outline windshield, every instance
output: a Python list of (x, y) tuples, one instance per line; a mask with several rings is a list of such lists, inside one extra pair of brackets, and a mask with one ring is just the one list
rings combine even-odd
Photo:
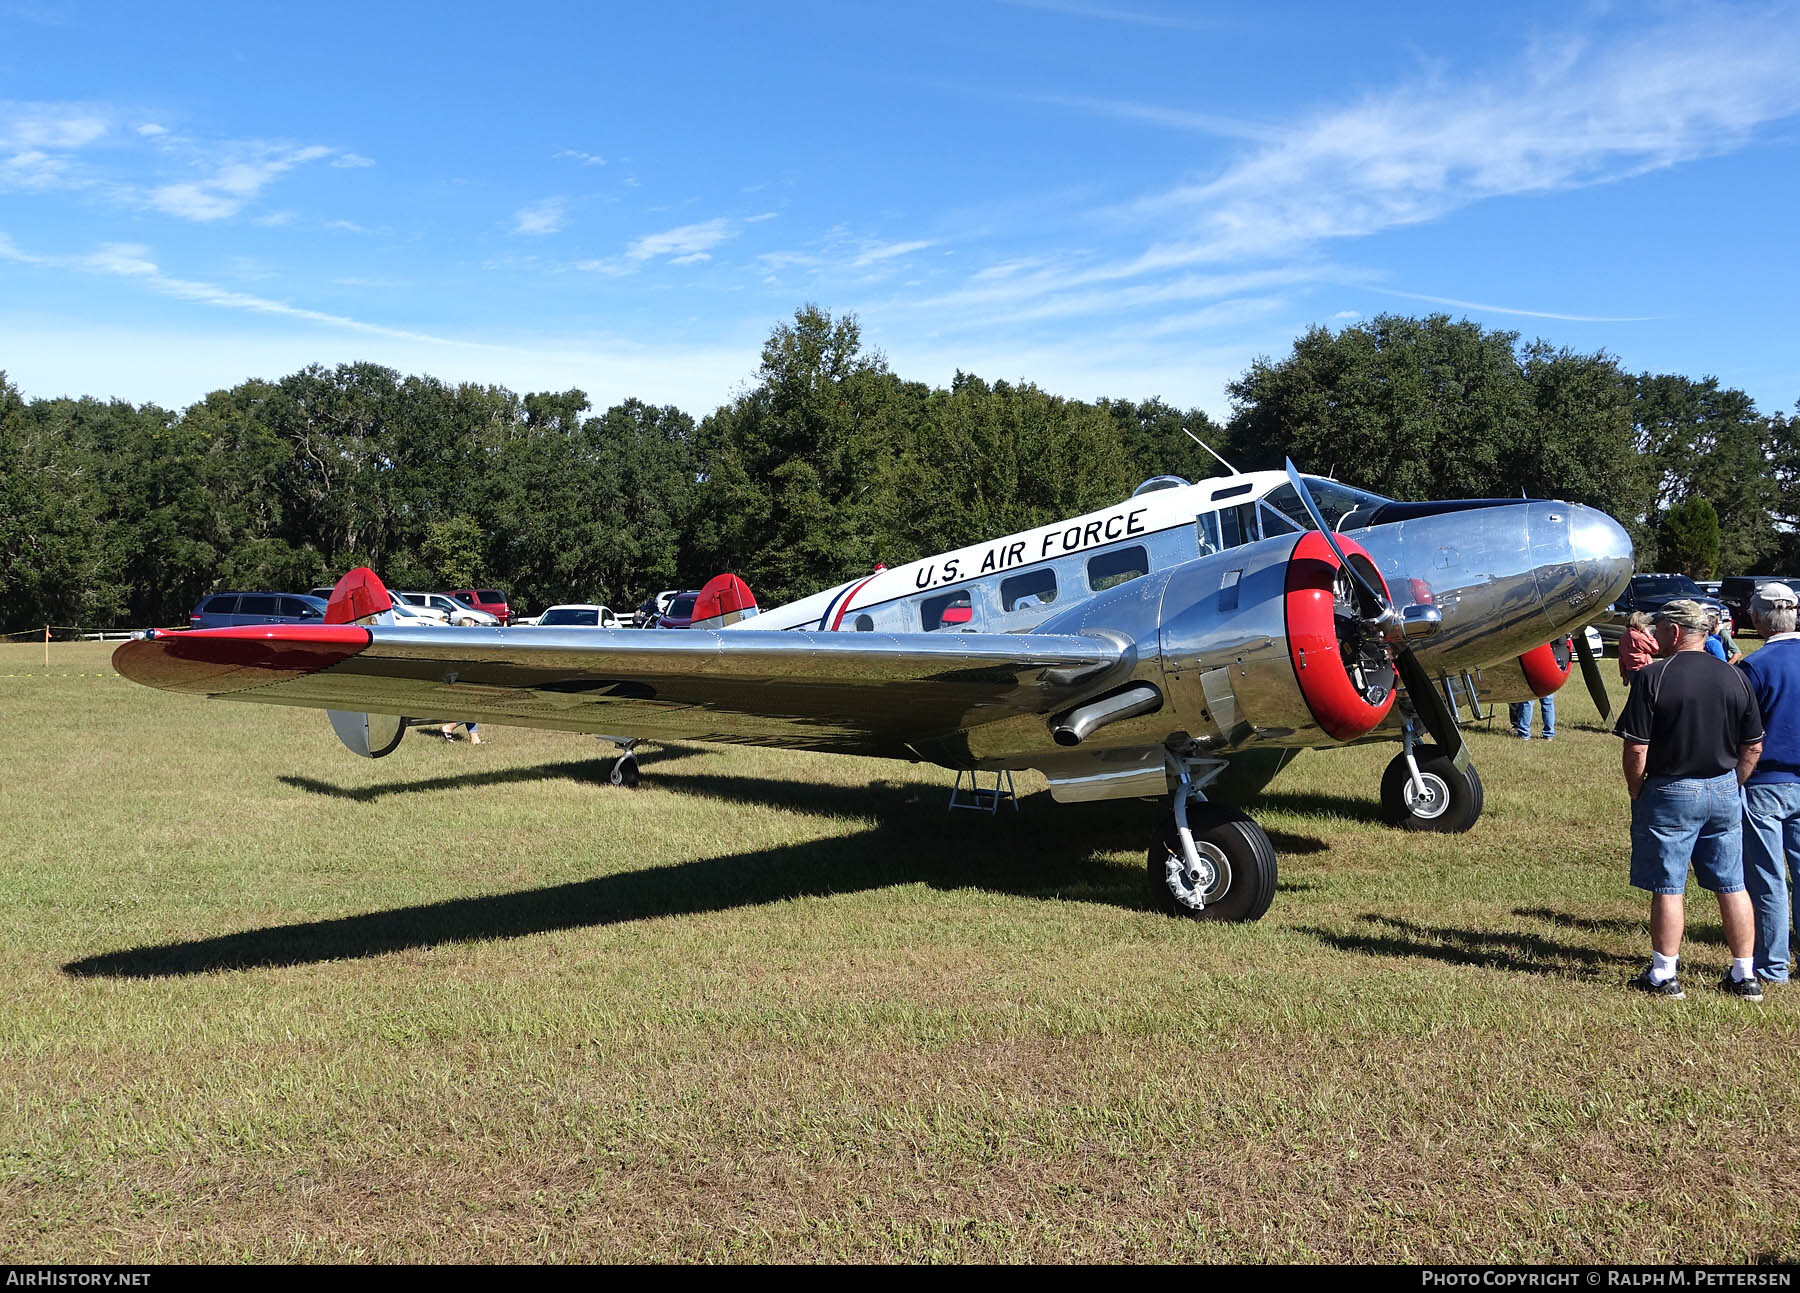
[[(1313, 500), (1328, 525), (1337, 530), (1346, 516), (1359, 509), (1376, 507), (1393, 500), (1331, 480), (1315, 477), (1302, 477)], [(1302, 529), (1313, 529), (1295, 489), (1291, 483), (1284, 483), (1268, 494), (1262, 501), (1264, 505), (1276, 509)]]
[(545, 612), (539, 621), (540, 626), (596, 626), (598, 622), (598, 612), (592, 609), (570, 608), (559, 608)]
[(667, 615), (671, 618), (682, 618), (691, 617), (695, 603), (697, 599), (697, 593), (676, 597), (670, 605)]

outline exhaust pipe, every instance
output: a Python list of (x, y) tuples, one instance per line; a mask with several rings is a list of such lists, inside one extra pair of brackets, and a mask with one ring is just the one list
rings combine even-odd
[(1061, 746), (1070, 747), (1078, 745), (1096, 730), (1112, 723), (1158, 711), (1162, 706), (1162, 693), (1154, 686), (1144, 682), (1069, 710), (1051, 720), (1051, 730), (1054, 740)]

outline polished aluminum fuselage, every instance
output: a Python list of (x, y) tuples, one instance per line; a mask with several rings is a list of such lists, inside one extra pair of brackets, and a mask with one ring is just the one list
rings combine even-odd
[[(1060, 634), (1113, 633), (1131, 640), (1135, 659), (1128, 677), (1108, 678), (1108, 687), (1144, 680), (1162, 689), (1167, 702), (1161, 711), (1104, 727), (1074, 753), (1047, 748), (1042, 721), (1019, 715), (967, 733), (968, 757), (983, 767), (1033, 766), (1070, 783), (1068, 799), (1125, 794), (1117, 769), (1136, 768), (1141, 793), (1153, 792), (1162, 749), (1182, 745), (1226, 755), (1254, 747), (1311, 747), (1336, 743), (1320, 729), (1296, 682), (1296, 662), (1288, 650), (1285, 597), (1288, 563), (1297, 536), (1285, 535), (1189, 561), (1102, 593), (1043, 622), (1040, 631)], [(1351, 532), (1381, 570), (1395, 604), (1430, 604), (1442, 615), (1438, 633), (1414, 648), (1433, 676), (1460, 676), (1508, 661), (1590, 620), (1628, 581), (1634, 561), (1629, 537), (1615, 521), (1595, 509), (1558, 502), (1525, 503), (1439, 514)], [(1383, 726), (1395, 730), (1404, 718), (1397, 707)]]

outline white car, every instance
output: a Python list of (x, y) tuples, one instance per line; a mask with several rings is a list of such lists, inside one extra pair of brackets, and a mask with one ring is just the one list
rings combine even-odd
[(407, 602), (401, 595), (390, 593), (391, 605), (389, 613), (394, 625), (410, 627), (444, 627), (447, 621), (443, 615)]
[(581, 627), (614, 629), (625, 627), (618, 616), (607, 606), (595, 604), (560, 604), (549, 608), (537, 617), (517, 621), (518, 624), (542, 627)]
[(490, 627), (499, 625), (498, 617), (473, 607), (462, 601), (446, 594), (407, 591), (396, 595), (403, 597), (414, 606), (427, 611), (437, 611), (450, 625), (463, 627), (474, 626)]

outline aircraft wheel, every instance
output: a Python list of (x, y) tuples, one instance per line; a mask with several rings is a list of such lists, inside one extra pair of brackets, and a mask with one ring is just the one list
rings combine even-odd
[(1473, 764), (1459, 772), (1434, 744), (1416, 745), (1415, 754), (1427, 792), (1421, 797), (1414, 788), (1403, 753), (1390, 761), (1381, 781), (1381, 801), (1384, 818), (1391, 824), (1405, 830), (1460, 834), (1470, 829), (1482, 813), (1484, 796), (1482, 784)]
[(611, 784), (628, 788), (638, 786), (640, 779), (640, 772), (634, 755), (626, 754), (615, 760), (610, 776)]
[(1194, 803), (1189, 810), (1189, 826), (1204, 869), (1196, 874), (1188, 868), (1172, 815), (1165, 820), (1148, 850), (1148, 878), (1154, 905), (1167, 914), (1189, 918), (1241, 922), (1255, 921), (1266, 912), (1277, 886), (1277, 859), (1268, 835), (1254, 822), (1236, 809), (1208, 803)]

